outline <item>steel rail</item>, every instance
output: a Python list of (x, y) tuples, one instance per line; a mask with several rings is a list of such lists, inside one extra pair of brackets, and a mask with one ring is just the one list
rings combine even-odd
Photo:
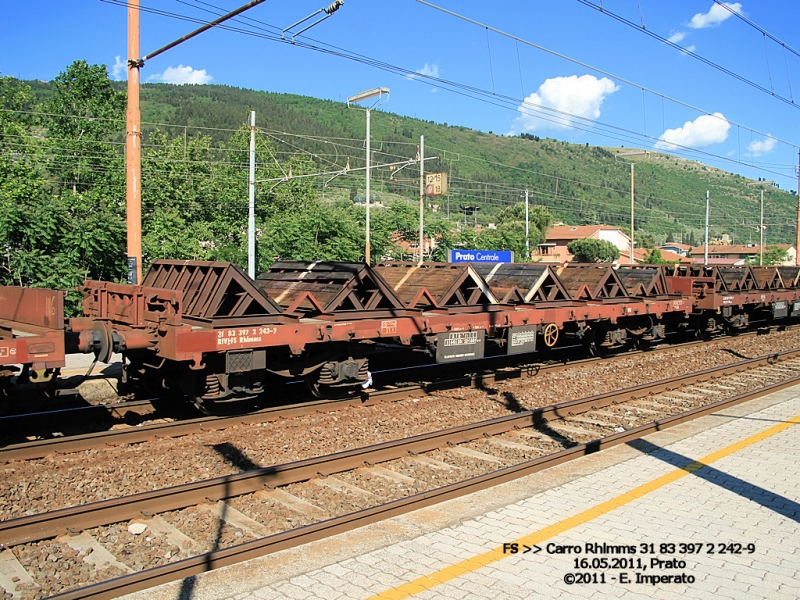
[[(542, 373), (574, 368), (597, 362), (618, 360), (635, 355), (638, 351), (548, 364), (536, 363), (502, 367), (494, 371), (475, 374), (466, 374), (419, 384), (407, 384), (400, 387), (366, 391), (349, 398), (330, 400), (301, 401), (291, 404), (266, 408), (250, 413), (226, 417), (206, 416), (165, 423), (157, 423), (133, 428), (102, 431), (16, 443), (0, 447), (0, 463), (36, 459), (53, 454), (64, 454), (88, 450), (98, 447), (140, 443), (166, 437), (174, 438), (241, 425), (299, 417), (318, 412), (356, 406), (369, 406), (379, 402), (397, 401), (411, 396), (460, 387), (483, 387), (506, 379), (535, 377)], [(420, 365), (403, 369), (412, 373), (418, 368), (424, 373), (439, 365)], [(102, 405), (112, 407), (117, 414), (129, 404), (121, 403), (114, 405)], [(12, 432), (13, 422), (0, 419), (0, 426), (4, 425)], [(684, 347), (706, 343), (699, 340), (680, 344)], [(649, 352), (671, 349), (675, 346), (663, 346)], [(66, 417), (69, 411), (75, 409), (64, 409)], [(29, 418), (35, 418), (37, 413), (32, 413)], [(745, 335), (755, 335), (754, 331)], [(121, 417), (124, 422), (124, 412)]]
[(231, 547), (211, 552), (100, 583), (65, 592), (53, 597), (65, 600), (82, 598), (103, 599), (116, 597), (195, 575), (322, 539), (372, 523), (381, 521), (429, 506), (511, 481), (589, 454), (638, 439), (644, 436), (798, 384), (800, 380), (800, 376), (744, 393), (583, 444), (439, 488), (352, 513)]
[(0, 416), (0, 431), (17, 431), (21, 428), (34, 426), (40, 428), (47, 427), (50, 421), (57, 422), (62, 426), (66, 422), (91, 419), (124, 422), (130, 414), (141, 416), (149, 415), (157, 412), (151, 400), (135, 400), (73, 407), (59, 408), (55, 410), (40, 411), (6, 415)]
[[(397, 401), (410, 396), (466, 386), (476, 387), (511, 378), (522, 378), (533, 377), (544, 371), (554, 371), (608, 359), (591, 358), (564, 364), (540, 365), (527, 365), (503, 368), (497, 371), (479, 374), (469, 374), (427, 383), (404, 385), (400, 387), (366, 391), (352, 397), (333, 400), (300, 401), (290, 404), (266, 408), (250, 413), (224, 417), (206, 416), (165, 423), (157, 423), (123, 429), (100, 431), (65, 437), (60, 437), (10, 444), (0, 448), (0, 463), (18, 460), (32, 460), (52, 454), (64, 454), (92, 449), (97, 447), (140, 443), (159, 438), (171, 437), (175, 438), (198, 433), (223, 429), (234, 426), (298, 417), (329, 410), (336, 410), (353, 406), (369, 406), (381, 402)], [(109, 405), (118, 414), (125, 409), (126, 404)], [(34, 413), (25, 416), (32, 419), (36, 417)], [(77, 410), (87, 410), (92, 407), (83, 407)], [(7, 421), (6, 426), (12, 426), (13, 422)], [(0, 427), (5, 423), (0, 417)], [(64, 413), (76, 409), (64, 409)]]
[[(0, 522), (0, 545), (9, 546), (43, 539), (135, 518), (143, 514), (155, 514), (255, 492), (261, 489), (286, 485), (357, 468), (365, 465), (378, 463), (474, 440), (487, 435), (496, 435), (518, 428), (530, 427), (558, 418), (573, 416), (580, 413), (717, 378), (800, 356), (799, 349), (761, 357), (656, 382), (465, 425), (327, 455), (200, 481), (18, 518)], [(800, 381), (799, 376), (790, 380), (792, 385)]]

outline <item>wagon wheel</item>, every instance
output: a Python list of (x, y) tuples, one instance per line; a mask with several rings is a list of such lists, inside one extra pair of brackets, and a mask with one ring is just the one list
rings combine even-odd
[(559, 331), (557, 325), (553, 323), (549, 323), (544, 327), (543, 334), (543, 340), (546, 346), (552, 348), (556, 343), (558, 339), (559, 335)]
[(306, 386), (314, 397), (327, 400), (335, 400), (344, 399), (354, 396), (361, 388), (360, 382), (350, 384), (328, 385), (319, 383), (319, 379), (321, 372), (321, 368), (315, 371), (306, 375), (305, 378)]

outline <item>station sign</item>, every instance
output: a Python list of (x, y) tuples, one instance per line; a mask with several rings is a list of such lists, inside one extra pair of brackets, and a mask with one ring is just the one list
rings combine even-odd
[(441, 333), (437, 336), (436, 353), (436, 359), (437, 363), (459, 361), (480, 358), (484, 357), (485, 330), (473, 330), (467, 331)]
[(485, 263), (510, 263), (514, 262), (513, 251), (505, 250), (467, 250), (456, 249), (448, 251), (448, 261), (454, 263), (470, 262)]
[(447, 172), (438, 172), (436, 173), (431, 173), (425, 174), (425, 195), (430, 196), (447, 195)]

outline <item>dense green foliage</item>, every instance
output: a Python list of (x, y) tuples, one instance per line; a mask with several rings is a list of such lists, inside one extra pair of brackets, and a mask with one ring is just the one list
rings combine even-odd
[(782, 265), (789, 257), (789, 253), (785, 250), (776, 246), (767, 246), (764, 248), (763, 265), (767, 266), (772, 265)]
[(55, 80), (52, 94), (37, 113), (34, 108), (29, 88), (9, 78), (0, 79), (0, 191), (0, 282), (10, 284), (60, 288), (70, 290), (69, 300), (74, 303), (78, 295), (73, 289), (86, 278), (120, 278), (124, 251), (124, 174), (122, 156), (111, 140), (118, 132), (116, 120), (125, 103), (124, 96), (113, 90), (103, 67), (92, 67), (78, 60)]
[[(530, 135), (509, 137), (374, 111), (372, 117), (372, 137), (376, 163), (415, 155), (421, 134), (425, 138), (426, 157), (439, 157), (425, 162), (426, 172), (444, 171), (450, 175), (450, 195), (442, 199), (439, 210), (455, 218), (464, 217), (463, 206), (478, 206), (477, 224), (495, 223), (500, 211), (517, 203), (527, 187), (532, 205), (544, 205), (555, 219), (574, 225), (608, 224), (630, 232), (630, 162), (636, 163), (635, 172), (637, 242), (639, 231), (648, 233), (655, 243), (663, 243), (670, 234), (675, 241), (703, 238), (706, 190), (711, 192), (711, 236), (727, 233), (736, 241), (746, 239), (759, 219), (759, 191), (764, 188), (768, 243), (794, 242), (797, 198), (764, 182), (756, 187), (746, 178), (692, 161), (654, 152), (629, 155), (634, 149), (578, 145)], [(259, 125), (276, 132), (276, 152), (296, 152), (299, 147), (322, 170), (329, 170), (331, 160), (349, 158), (353, 167), (363, 167), (364, 112), (350, 109), (343, 103), (285, 94), (258, 92), (224, 86), (178, 86), (152, 83), (142, 88), (143, 117), (146, 121), (171, 124), (177, 135), (193, 127), (217, 128), (209, 133), (217, 142), (243, 122), (248, 110), (256, 110)], [(373, 194), (386, 197), (418, 198), (414, 166), (392, 181), (387, 170), (373, 173)], [(327, 194), (346, 199), (354, 183), (363, 194), (363, 173), (333, 180)]]
[[(648, 233), (656, 243), (702, 239), (705, 217), (705, 194), (711, 192), (711, 237), (727, 233), (736, 241), (748, 239), (759, 218), (759, 191), (764, 188), (768, 243), (793, 242), (797, 200), (793, 193), (780, 190), (764, 182), (755, 187), (752, 181), (696, 162), (654, 152), (630, 154), (636, 149), (577, 145), (531, 135), (508, 137), (374, 111), (372, 121), (372, 137), (375, 162), (389, 162), (400, 157), (414, 158), (421, 134), (425, 137), (426, 155), (439, 157), (426, 162), (426, 172), (441, 171), (450, 174), (450, 194), (441, 200), (439, 210), (452, 218), (464, 215), (462, 206), (480, 207), (476, 222), (486, 225), (495, 221), (498, 212), (519, 202), (521, 192), (528, 188), (532, 205), (545, 205), (555, 219), (574, 225), (604, 224), (617, 226), (630, 233), (630, 162), (636, 163), (636, 230)], [(223, 144), (233, 130), (238, 129), (250, 110), (256, 110), (258, 124), (274, 134), (274, 149), (278, 158), (301, 151), (322, 170), (329, 170), (334, 162), (341, 167), (348, 156), (352, 167), (363, 167), (364, 111), (348, 109), (344, 103), (285, 94), (253, 91), (219, 85), (187, 86), (148, 84), (142, 86), (142, 107), (145, 130), (158, 126), (175, 138), (191, 134), (199, 127), (217, 144)], [(393, 180), (387, 170), (373, 172), (373, 194), (386, 199), (418, 197), (414, 166)], [(363, 172), (332, 180), (325, 198), (348, 198), (354, 186), (363, 194)], [(52, 83), (30, 82), (37, 97), (46, 98), (52, 94)]]
[[(159, 258), (224, 260), (246, 265), (249, 129), (244, 123), (249, 110), (257, 111), (256, 225), (258, 270), (263, 270), (277, 258), (363, 261), (365, 242), (365, 198), (364, 165), (365, 114), (338, 102), (219, 86), (184, 86), (148, 84), (142, 86), (143, 136), (142, 182), (144, 262)], [(375, 168), (372, 175), (371, 247), (373, 260), (413, 258), (399, 243), (402, 238), (416, 243), (419, 223), (418, 144), (425, 135), (425, 171), (448, 173), (449, 194), (428, 199), (424, 215), (426, 235), (436, 236), (439, 243), (431, 258), (443, 260), (448, 248), (513, 249), (518, 260), (526, 260), (526, 247), (535, 248), (555, 218), (571, 224), (610, 224), (629, 232), (630, 164), (616, 161), (617, 149), (573, 145), (536, 136), (505, 137), (374, 111), (372, 121), (373, 165), (395, 163), (393, 168)], [(125, 277), (124, 84), (109, 81), (104, 67), (76, 61), (52, 82), (21, 82), (9, 77), (0, 77), (0, 283), (74, 290), (86, 277), (120, 281)], [(744, 178), (670, 156), (651, 153), (636, 165), (636, 237), (639, 247), (648, 248), (669, 238), (693, 244), (704, 218), (705, 190), (711, 189), (713, 231), (743, 237), (741, 223), (754, 220), (758, 205), (756, 193)], [(793, 222), (795, 198), (763, 183), (770, 222)], [(789, 241), (794, 229), (768, 228), (770, 243)], [(529, 234), (525, 236), (524, 190), (530, 193)], [(610, 252), (596, 248), (584, 255), (592, 260), (607, 260)], [(328, 175), (296, 178), (322, 171)], [(69, 292), (73, 308), (78, 294)]]
[(597, 262), (610, 263), (618, 259), (620, 255), (619, 249), (612, 243), (606, 240), (595, 239), (591, 238), (585, 238), (572, 241), (567, 246), (569, 252), (575, 256), (575, 261), (585, 263), (593, 263)]
[(673, 261), (667, 260), (663, 257), (661, 250), (657, 248), (653, 248), (650, 252), (646, 254), (644, 262), (648, 264), (673, 264), (679, 262), (678, 260)]
[[(77, 61), (48, 86), (37, 84), (39, 99), (30, 86), (8, 77), (0, 80), (0, 283), (68, 289), (70, 311), (75, 312), (79, 296), (75, 289), (85, 279), (123, 280), (125, 274), (124, 92), (116, 90), (103, 68)], [(142, 142), (142, 240), (144, 265), (156, 258), (227, 260), (243, 266), (247, 264), (247, 220), (250, 130), (242, 124), (236, 129), (192, 131), (148, 127)], [(257, 137), (256, 197), (257, 269), (264, 270), (276, 259), (364, 261), (366, 210), (357, 185), (349, 197), (320, 193), (317, 177), (298, 177), (316, 172), (320, 167), (303, 152), (280, 153), (270, 136)], [(429, 208), (425, 214), (426, 234), (441, 237), (445, 247), (510, 248), (524, 256), (525, 241), (522, 206), (513, 206), (499, 213), (497, 228), (454, 230), (454, 223)], [(402, 238), (417, 241), (419, 215), (417, 205), (398, 194), (372, 197), (381, 203), (371, 214), (372, 260), (413, 258), (398, 243)], [(541, 241), (551, 216), (542, 208), (531, 210), (531, 242)], [(181, 108), (191, 121), (193, 101)], [(202, 112), (203, 119), (214, 120), (207, 107)], [(308, 126), (308, 120), (298, 119), (298, 126)]]

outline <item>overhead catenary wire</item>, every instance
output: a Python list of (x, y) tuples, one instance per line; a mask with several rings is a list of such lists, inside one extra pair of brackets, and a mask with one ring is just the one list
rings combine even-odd
[[(297, 46), (357, 61), (384, 70), (406, 76), (410, 76), (436, 84), (452, 92), (505, 108), (517, 111), (522, 100), (493, 93), (489, 91), (427, 75), (422, 75), (416, 72), (334, 46), (317, 42), (308, 37), (308, 41), (296, 41)], [(438, 7), (422, 0), (416, 1), (459, 17), (526, 44), (613, 78), (705, 115), (713, 116), (714, 114), (694, 106), (589, 65), (530, 42)], [(218, 27), (239, 33), (287, 43), (278, 36), (224, 25)], [(712, 156), (718, 160), (736, 164), (744, 164), (730, 158), (688, 147), (682, 147), (685, 152), (695, 152), (702, 156)], [(770, 135), (732, 121), (727, 122), (763, 136)], [(634, 135), (646, 140), (658, 142), (658, 138), (643, 136), (636, 132), (621, 130), (630, 135)], [(599, 126), (618, 130), (622, 129), (610, 125), (586, 120)], [(102, 0), (109, 3), (124, 6), (127, 4), (120, 0)], [(775, 138), (780, 143), (796, 148), (794, 143)], [(537, 107), (541, 110), (555, 112), (547, 107)], [(599, 135), (610, 137), (608, 133), (600, 131)], [(562, 116), (580, 117), (563, 113)], [(676, 146), (674, 150), (680, 150), (681, 146)], [(773, 175), (784, 176), (780, 172)], [(167, 11), (154, 11), (161, 14)], [(142, 10), (150, 10), (143, 7)]]
[(732, 15), (741, 20), (784, 48), (800, 58), (800, 52), (778, 38), (758, 25), (748, 18), (740, 11), (734, 10), (730, 4), (721, 0), (712, 0), (717, 4), (732, 14)]
[[(304, 139), (319, 141), (323, 138), (312, 136), (296, 134), (290, 134), (285, 132), (281, 132), (286, 135)], [(339, 138), (337, 139), (345, 140), (361, 142), (360, 138)], [(410, 142), (395, 142), (398, 144), (402, 145), (404, 144), (410, 146), (414, 144)], [(238, 152), (242, 150), (238, 149), (233, 149), (229, 149), (232, 151)], [(224, 131), (236, 131), (238, 130), (232, 129), (227, 129)], [(462, 154), (466, 159), (467, 157), (463, 153)], [(610, 214), (617, 214), (615, 213), (607, 213)], [(185, 126), (178, 126), (182, 128)], [(612, 188), (605, 188), (608, 189), (614, 189)], [(213, 129), (212, 127), (207, 129)], [(202, 160), (197, 162), (203, 162)], [(313, 156), (318, 156), (317, 154)], [(176, 160), (172, 162), (177, 162)], [(239, 164), (238, 162), (234, 164)]]
[[(557, 179), (586, 187), (591, 187), (603, 191), (609, 191), (619, 194), (627, 192), (613, 186), (599, 185), (591, 181), (571, 180), (559, 175), (504, 165), (478, 157), (473, 157), (460, 153), (464, 160), (475, 160), (493, 166), (516, 170), (533, 176)], [(202, 164), (211, 163), (220, 164), (220, 160), (198, 161), (151, 156), (148, 161), (150, 165), (154, 163), (171, 164)], [(511, 193), (518, 193), (520, 186), (508, 186), (491, 182), (477, 182), (478, 185), (489, 186), (499, 191), (507, 190)], [(283, 134), (301, 139), (309, 139), (320, 140), (313, 136), (289, 134)], [(224, 164), (240, 167), (242, 163), (233, 163), (225, 162)], [(412, 146), (414, 144), (400, 142), (399, 145)], [(91, 157), (83, 155), (82, 160), (101, 157)], [(234, 148), (226, 150), (237, 152), (242, 150)], [(442, 153), (446, 153), (447, 149), (436, 149)], [(656, 201), (659, 199), (651, 196), (651, 200)], [(150, 170), (154, 175), (159, 172)], [(313, 153), (309, 153), (310, 156), (318, 156)], [(674, 203), (675, 199), (668, 200)], [(298, 149), (295, 144), (294, 150)], [(350, 138), (339, 138), (345, 140)], [(465, 186), (469, 183), (465, 181)], [(53, 150), (52, 146), (48, 149)], [(74, 149), (69, 148), (70, 152)]]
[[(299, 134), (276, 130), (266, 130), (262, 131), (277, 143), (286, 143), (292, 149), (291, 153), (274, 152), (278, 154), (294, 155), (298, 150), (313, 158), (324, 158), (324, 156), (316, 152), (307, 151), (296, 144), (288, 143), (281, 137), (290, 137), (299, 140), (306, 140), (330, 145), (337, 149), (336, 155), (351, 155), (351, 151), (359, 150), (363, 144), (363, 138), (334, 138), (328, 139), (324, 137), (305, 134)], [(241, 152), (242, 148), (228, 148), (224, 146), (213, 146), (209, 149), (214, 152)], [(533, 174), (551, 176), (544, 173), (512, 166), (492, 163), (505, 168), (523, 171)], [(214, 131), (235, 132), (237, 129), (219, 128), (191, 127), (199, 131)], [(779, 163), (762, 163), (758, 166), (776, 168), (792, 168), (794, 165), (783, 165)], [(108, 144), (120, 146), (121, 142), (96, 140), (92, 141), (84, 141), (85, 144)], [(386, 143), (396, 146), (416, 147), (414, 142), (392, 141)], [(383, 155), (401, 158), (401, 154), (384, 152)], [(170, 124), (150, 123), (157, 127)], [(347, 152), (341, 152), (338, 147), (342, 145)], [(47, 138), (50, 145), (55, 138)], [(145, 147), (150, 148), (152, 144), (145, 143)], [(485, 160), (477, 157), (471, 157), (475, 160)], [(182, 129), (186, 129), (186, 126), (178, 126)], [(468, 155), (461, 153), (466, 159)], [(441, 152), (449, 151), (443, 148)], [(487, 164), (492, 162), (486, 160)], [(51, 151), (54, 146), (50, 146)]]
[[(775, 93), (771, 75), (769, 77), (770, 85), (769, 89), (715, 62), (700, 55), (688, 48), (683, 47), (672, 41), (611, 11), (606, 7), (594, 3), (589, 0), (578, 0), (579, 3), (596, 10), (604, 15), (630, 27), (667, 45), (747, 85), (796, 108), (800, 108), (791, 97), (787, 98), (779, 94)], [(766, 53), (766, 34), (764, 34), (765, 46)], [(769, 62), (767, 66), (769, 71)]]

